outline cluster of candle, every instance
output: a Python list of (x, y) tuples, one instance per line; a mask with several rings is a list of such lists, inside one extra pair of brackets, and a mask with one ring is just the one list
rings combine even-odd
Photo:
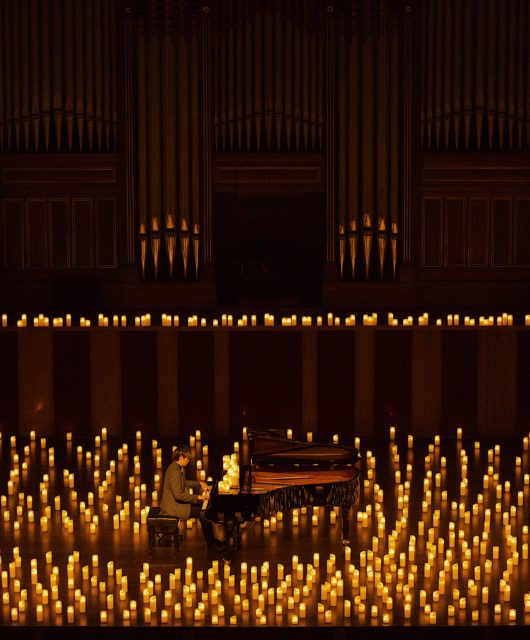
[[(210, 325), (207, 318), (193, 315), (187, 317), (187, 327), (234, 327), (256, 327), (258, 323), (256, 315), (243, 315), (239, 319), (230, 314), (222, 314), (221, 319), (216, 318), (212, 319)], [(327, 316), (301, 316), (300, 326), (307, 327), (314, 326), (356, 326), (356, 316), (352, 313), (343, 319), (328, 312)], [(513, 314), (503, 313), (498, 316), (480, 316), (478, 320), (478, 326), (484, 327), (493, 326), (514, 326)], [(113, 315), (112, 318), (103, 314), (98, 314), (98, 327), (127, 327), (127, 319), (125, 315)], [(476, 326), (476, 319), (470, 316), (464, 316), (462, 325), (460, 314), (448, 314), (446, 320), (446, 326)], [(161, 327), (180, 327), (180, 319), (178, 315), (163, 313), (161, 317)], [(52, 326), (56, 328), (72, 326), (72, 317), (70, 313), (63, 317), (52, 318)], [(280, 327), (299, 327), (298, 316), (294, 315), (281, 317)], [(151, 327), (151, 314), (145, 314), (134, 318), (134, 327)], [(50, 317), (40, 314), (33, 319), (33, 327), (50, 327)], [(363, 326), (378, 326), (378, 313), (363, 314)], [(275, 318), (273, 314), (265, 313), (263, 319), (263, 326), (270, 327), (275, 326)], [(425, 312), (417, 318), (417, 326), (429, 326), (429, 314)], [(399, 319), (395, 317), (393, 312), (388, 312), (388, 326), (399, 326)], [(17, 327), (28, 327), (27, 315), (23, 314), (17, 321)], [(410, 315), (402, 319), (402, 326), (414, 326), (414, 317)], [(79, 326), (84, 327), (91, 327), (91, 320), (81, 316)], [(1, 317), (1, 324), (5, 329), (8, 325), (8, 315), (4, 313)], [(525, 326), (530, 326), (530, 314), (525, 314)], [(439, 317), (435, 322), (436, 326), (444, 326), (443, 320)]]
[(235, 442), (234, 453), (225, 455), (223, 457), (223, 478), (218, 484), (218, 489), (220, 493), (230, 493), (231, 490), (238, 489), (239, 486), (240, 470), (238, 459), (239, 444)]
[[(480, 316), (479, 321), (479, 326), (513, 326), (513, 315), (507, 313), (503, 313), (495, 318), (493, 315), (488, 317)], [(460, 316), (457, 314), (447, 316), (447, 326), (459, 326), (460, 322)], [(476, 322), (475, 318), (471, 318), (470, 316), (464, 316), (464, 326), (475, 326)], [(525, 325), (530, 327), (530, 315), (525, 315)]]
[[(115, 327), (120, 327), (118, 326), (127, 327), (127, 319), (125, 315), (120, 316), (116, 315), (112, 315), (112, 326)], [(98, 314), (98, 327), (107, 327), (111, 326), (110, 324), (109, 317), (102, 314)], [(81, 321), (84, 319), (86, 324), (83, 326), (90, 326), (90, 321), (88, 320), (89, 324), (87, 325), (87, 319), (82, 318), (81, 317)], [(140, 326), (141, 319), (137, 325)]]
[(378, 318), (377, 313), (372, 313), (371, 315), (365, 314), (363, 316), (363, 326), (376, 326)]
[[(74, 549), (65, 564), (55, 563), (52, 551), (45, 551), (42, 558), (21, 556), (18, 542), (22, 529), (40, 525), (42, 540), (61, 527), (73, 550), (80, 530), (104, 541), (111, 527), (118, 545), (121, 536), (145, 543), (145, 524), (149, 505), (157, 504), (161, 483), (162, 451), (157, 440), (151, 440), (152, 477), (142, 479), (142, 432), (136, 432), (136, 455), (130, 455), (128, 442), (117, 448), (116, 459), (109, 459), (107, 429), (95, 436), (93, 450), (80, 443), (74, 448), (71, 432), (65, 438), (79, 472), (56, 468), (55, 449), (33, 431), (21, 450), (16, 436), (10, 437), (8, 490), (0, 496), (4, 542), (13, 541), (12, 553), (0, 548), (2, 603), (0, 622), (75, 623), (85, 618), (89, 607), (98, 611), (100, 624), (117, 623), (222, 625), (249, 624), (394, 624), (409, 623), (428, 624), (530, 622), (530, 595), (521, 588), (528, 570), (529, 550), (528, 510), (530, 505), (529, 436), (523, 439), (523, 451), (512, 460), (502, 459), (500, 443), (483, 452), (480, 441), (475, 441), (467, 452), (461, 427), (456, 430), (456, 471), (451, 468), (439, 434), (424, 445), (426, 454), (419, 457), (412, 434), (399, 443), (395, 426), (390, 428), (387, 454), (393, 477), (388, 496), (378, 482), (376, 455), (367, 450), (364, 457), (362, 508), (357, 513), (353, 544), (321, 558), (317, 551), (305, 560), (294, 554), (288, 565), (266, 560), (259, 565), (245, 562), (223, 565), (214, 559), (206, 569), (195, 567), (192, 557), (176, 559), (177, 568), (154, 574), (148, 562), (136, 573), (126, 575), (115, 559), (105, 557), (105, 543), (100, 544), (101, 553), (84, 558)], [(279, 512), (256, 524), (267, 535), (275, 535), (285, 520), (295, 527), (325, 528), (324, 509), (303, 507), (288, 514)], [(208, 449), (199, 430), (189, 437), (198, 478), (205, 479), (208, 463)], [(239, 442), (234, 442), (234, 452), (223, 457), (224, 480), (228, 490), (237, 487)], [(34, 455), (49, 469), (40, 478), (38, 497), (21, 491), (37, 465), (28, 464)], [(77, 481), (82, 472), (94, 478), (85, 495), (80, 496)], [(336, 526), (338, 508), (329, 509), (328, 527)], [(472, 494), (471, 475), (481, 478), (477, 494)], [(117, 494), (117, 487), (126, 485), (128, 492)], [(195, 521), (187, 520), (187, 528), (195, 528)]]
[(161, 317), (161, 326), (164, 327), (171, 327), (173, 326), (178, 327), (180, 323), (180, 319), (178, 315), (171, 316), (170, 314), (166, 314), (164, 313)]

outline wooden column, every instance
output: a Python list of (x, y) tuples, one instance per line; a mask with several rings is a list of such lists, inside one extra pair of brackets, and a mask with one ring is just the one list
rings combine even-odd
[(125, 13), (125, 80), (124, 84), (125, 90), (125, 105), (124, 138), (126, 171), (125, 176), (125, 213), (126, 259), (127, 263), (134, 263), (135, 259), (136, 232), (135, 225), (135, 182), (136, 178), (135, 165), (135, 141), (134, 137), (135, 125), (135, 103), (137, 99), (136, 85), (134, 81), (136, 44), (133, 15), (131, 6), (125, 6)]
[(202, 44), (201, 57), (202, 79), (202, 143), (201, 147), (202, 157), (202, 181), (203, 185), (202, 204), (202, 257), (207, 262), (211, 262), (213, 258), (212, 209), (212, 182), (210, 165), (212, 149), (210, 128), (211, 124), (211, 67), (212, 43), (210, 13), (210, 8), (205, 5), (202, 9)]
[(304, 431), (309, 431), (316, 432), (318, 428), (318, 359), (317, 336), (316, 332), (311, 330), (303, 330), (302, 349), (302, 427)]
[(335, 237), (336, 233), (335, 216), (335, 94), (334, 66), (335, 62), (335, 42), (333, 5), (327, 7), (328, 15), (326, 27), (326, 45), (325, 50), (327, 57), (326, 74), (327, 78), (326, 92), (327, 110), (326, 133), (326, 262), (333, 263), (335, 259)]
[(403, 160), (402, 171), (403, 187), (402, 196), (403, 218), (403, 229), (401, 235), (402, 257), (404, 264), (412, 261), (412, 242), (413, 238), (411, 193), (412, 189), (412, 130), (413, 104), (413, 84), (412, 80), (413, 60), (412, 27), (412, 5), (405, 5), (405, 17), (403, 23), (403, 134)]

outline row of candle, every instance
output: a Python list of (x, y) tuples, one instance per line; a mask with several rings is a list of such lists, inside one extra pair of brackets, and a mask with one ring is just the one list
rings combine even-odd
[[(314, 319), (310, 316), (301, 316), (300, 325), (304, 327), (314, 326), (356, 326), (356, 316), (352, 313), (343, 319), (329, 312), (326, 316), (318, 316)], [(234, 319), (234, 315), (222, 314), (221, 319), (213, 318), (210, 326), (217, 327), (256, 327), (258, 323), (257, 316), (253, 315)], [(477, 325), (483, 327), (492, 326), (513, 326), (513, 314), (503, 313), (497, 316), (480, 316)], [(98, 327), (127, 327), (127, 315), (113, 315), (112, 318), (103, 314), (98, 314)], [(161, 327), (180, 327), (180, 316), (163, 313), (161, 317)], [(72, 327), (72, 315), (67, 313), (65, 317), (52, 317), (52, 326), (56, 328), (65, 327)], [(192, 315), (187, 318), (187, 327), (209, 327), (207, 318)], [(151, 313), (134, 317), (134, 327), (152, 327)], [(279, 323), (283, 327), (294, 327), (299, 326), (298, 315), (282, 316)], [(362, 326), (378, 326), (378, 313), (363, 314)], [(50, 317), (40, 314), (33, 319), (33, 327), (50, 327)], [(446, 319), (446, 326), (461, 326), (460, 314), (449, 314)], [(263, 327), (275, 326), (275, 315), (266, 312), (263, 318)], [(417, 326), (429, 326), (429, 314), (425, 312), (417, 318)], [(17, 321), (16, 327), (28, 327), (28, 322), (27, 314), (23, 314)], [(388, 326), (399, 326), (399, 321), (390, 311), (387, 318)], [(463, 316), (463, 326), (476, 326), (476, 319), (469, 316)], [(408, 316), (402, 320), (403, 326), (414, 326), (414, 316)], [(82, 316), (79, 323), (79, 327), (91, 327), (91, 320)], [(8, 324), (8, 314), (2, 314), (2, 327), (6, 328)], [(526, 314), (525, 319), (525, 326), (530, 326), (530, 314)], [(435, 321), (436, 326), (443, 326), (443, 320), (439, 318)]]
[[(344, 599), (342, 594), (337, 593), (333, 597), (326, 586), (327, 580), (321, 584), (321, 602), (317, 603), (318, 614), (323, 616), (324, 622), (330, 622), (335, 619), (335, 608), (338, 602), (342, 603), (344, 616), (355, 614), (361, 618), (366, 613), (367, 607), (371, 617), (378, 619), (382, 618), (383, 623), (391, 621), (394, 603), (399, 597), (403, 598), (403, 615), (406, 619), (411, 617), (413, 610), (412, 592), (417, 586), (418, 567), (415, 563), (416, 557), (421, 548), (419, 541), (424, 539), (427, 558), (423, 571), (424, 581), (429, 578), (437, 563), (437, 558), (444, 562), (444, 572), (440, 571), (438, 579), (438, 587), (435, 591), (424, 589), (419, 590), (420, 609), (433, 624), (437, 621), (437, 611), (433, 610), (438, 605), (438, 617), (443, 613), (438, 604), (451, 595), (456, 604), (448, 604), (445, 613), (449, 619), (459, 610), (464, 610), (479, 591), (482, 596), (482, 603), (487, 605), (492, 590), (485, 584), (480, 591), (478, 584), (482, 575), (480, 563), (484, 568), (484, 574), (501, 571), (499, 547), (494, 545), (491, 549), (492, 559), (483, 560), (473, 569), (474, 583), (468, 583), (468, 596), (463, 595), (463, 590), (448, 589), (448, 583), (451, 579), (457, 580), (460, 572), (470, 571), (468, 565), (472, 558), (472, 549), (477, 548), (482, 557), (488, 553), (490, 539), (480, 541), (491, 528), (491, 514), (488, 518), (485, 499), (489, 496), (500, 499), (504, 488), (505, 504), (497, 503), (494, 511), (498, 513), (505, 508), (502, 519), (503, 533), (510, 555), (506, 560), (506, 568), (503, 572), (503, 577), (499, 584), (499, 597), (501, 601), (495, 604), (495, 613), (507, 613), (510, 620), (515, 621), (517, 617), (516, 609), (511, 606), (511, 588), (509, 582), (518, 563), (528, 558), (528, 542), (523, 542), (520, 555), (514, 542), (511, 529), (515, 522), (521, 522), (520, 512), (527, 505), (528, 489), (522, 493), (523, 501), (518, 500), (522, 492), (517, 492), (518, 504), (506, 505), (506, 497), (510, 497), (510, 487), (500, 481), (499, 476), (488, 469), (487, 477), (492, 479), (491, 491), (483, 493), (482, 502), (478, 495), (477, 500), (470, 511), (466, 511), (467, 487), (464, 482), (465, 494), (459, 493), (460, 503), (452, 502), (450, 510), (466, 521), (466, 513), (472, 511), (475, 516), (481, 509), (484, 517), (484, 527), (481, 534), (473, 537), (473, 544), (459, 533), (458, 541), (465, 559), (460, 564), (453, 561), (456, 542), (454, 531), (449, 528), (448, 538), (435, 538), (437, 529), (440, 525), (440, 510), (433, 508), (432, 490), (433, 474), (435, 463), (439, 460), (440, 468), (440, 475), (436, 474), (436, 487), (443, 487), (445, 465), (443, 456), (439, 458), (436, 448), (440, 446), (440, 437), (436, 436), (425, 461), (426, 474), (423, 484), (423, 498), (430, 508), (421, 512), (425, 514), (418, 523), (417, 535), (410, 534), (408, 519), (409, 499), (399, 502), (399, 497), (410, 498), (410, 480), (402, 484), (397, 474), (399, 470), (399, 453), (396, 442), (396, 429), (390, 428), (390, 449), (396, 473), (396, 490), (398, 497), (398, 512), (393, 531), (385, 542), (387, 516), (383, 515), (384, 496), (382, 491), (375, 482), (376, 466), (375, 456), (367, 451), (366, 458), (367, 476), (364, 482), (365, 497), (373, 496), (372, 502), (367, 504), (365, 510), (360, 512), (357, 516), (359, 539), (363, 539), (363, 531), (374, 526), (378, 535), (372, 537), (371, 548), (359, 552), (359, 570), (352, 564), (347, 565), (352, 589), (352, 600)], [(464, 450), (459, 449), (459, 458), (462, 481), (466, 478), (467, 456)], [(496, 446), (488, 451), (488, 462), (499, 464), (500, 446)], [(159, 611), (155, 602), (150, 600), (149, 616), (143, 614), (146, 622), (153, 613), (159, 613), (161, 622), (164, 618), (163, 611)], [(377, 599), (375, 603), (370, 605), (366, 603), (367, 595), (373, 584), (378, 599), (380, 595), (385, 601)], [(261, 623), (263, 616), (268, 617), (264, 606), (258, 606), (254, 611), (257, 625)], [(309, 566), (300, 572), (297, 565), (293, 570), (292, 581), (296, 568), (296, 579), (313, 574)], [(195, 622), (204, 621), (205, 612), (197, 607), (194, 611)], [(243, 593), (233, 595), (232, 606), (246, 602)], [(187, 608), (188, 601), (183, 596), (182, 603), (175, 603), (175, 617), (177, 611)], [(334, 566), (334, 558), (330, 557), (326, 563), (327, 574), (332, 573)], [(235, 586), (237, 577), (229, 571), (228, 584), (231, 589)], [(521, 529), (519, 539), (523, 540), (528, 537), (528, 526), (524, 525)], [(397, 555), (396, 550), (400, 543), (405, 545), (409, 553)], [(318, 525), (318, 511), (312, 511), (311, 522), (314, 527)], [(344, 551), (344, 558), (347, 563), (351, 561), (351, 549), (347, 546)], [(157, 441), (152, 442), (153, 455), (158, 458), (160, 453)], [(530, 596), (524, 595), (524, 611), (530, 611)], [(223, 617), (211, 611), (211, 621), (214, 625)], [(269, 598), (268, 586), (266, 591), (252, 588), (265, 599)], [(412, 448), (414, 441), (412, 435), (406, 438), (408, 450)], [(91, 576), (92, 587), (105, 584)], [(195, 443), (201, 442), (201, 434), (198, 430), (193, 437)], [(101, 621), (105, 622), (110, 612), (102, 611)], [(193, 584), (193, 575), (185, 574), (185, 580)], [(475, 608), (472, 612), (472, 619), (478, 618), (479, 610)], [(461, 442), (463, 435), (460, 428), (457, 432), (457, 439)], [(432, 592), (432, 602), (427, 602), (426, 593)], [(389, 585), (394, 585), (394, 599), (390, 594)], [(293, 521), (300, 516), (301, 511), (292, 514)], [(449, 504), (446, 496), (445, 502), (440, 488), (442, 504)], [(523, 486), (528, 487), (528, 478), (526, 473)], [(330, 511), (330, 522), (334, 523), (336, 519)], [(432, 515), (432, 527), (425, 531)], [(476, 442), (474, 450), (480, 450), (480, 443)], [(297, 613), (291, 615), (302, 617), (301, 608)], [(270, 518), (270, 532), (275, 531)], [(386, 575), (382, 575), (382, 567), (386, 567)], [(280, 522), (284, 517), (277, 514), (277, 518)], [(142, 511), (142, 521), (144, 521), (145, 507)], [(528, 447), (528, 438), (524, 438), (526, 442), (525, 451)], [(468, 517), (468, 526), (474, 522)], [(480, 544), (476, 546), (474, 538), (479, 540)], [(133, 608), (131, 600), (131, 606), (126, 610), (130, 612)], [(263, 523), (264, 528), (268, 528), (267, 521)], [(137, 432), (137, 439), (141, 438), (141, 433)], [(386, 544), (387, 552), (382, 556)], [(159, 483), (155, 476), (154, 485)], [(111, 464), (108, 471), (112, 471)], [(68, 474), (69, 481), (72, 474)], [(88, 495), (87, 502), (91, 501)]]

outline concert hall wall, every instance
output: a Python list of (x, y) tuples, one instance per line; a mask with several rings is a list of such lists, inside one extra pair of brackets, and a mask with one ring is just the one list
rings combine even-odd
[(377, 327), (329, 328), (199, 328), (86, 329), (4, 329), (0, 334), (1, 357), (0, 362), (0, 429), (5, 433), (28, 434), (32, 428), (43, 434), (96, 434), (105, 425), (111, 435), (129, 435), (140, 429), (145, 435), (179, 436), (201, 429), (205, 434), (238, 439), (243, 427), (292, 428), (295, 435), (304, 437), (307, 430), (326, 440), (336, 433), (345, 439), (358, 435), (384, 435), (392, 424), (402, 433), (429, 436), (439, 433), (454, 434), (460, 426), (468, 436), (494, 437), (501, 427), (505, 435), (525, 435), (530, 427), (530, 403), (526, 390), (530, 357), (530, 341), (525, 327), (399, 327), (391, 329)]

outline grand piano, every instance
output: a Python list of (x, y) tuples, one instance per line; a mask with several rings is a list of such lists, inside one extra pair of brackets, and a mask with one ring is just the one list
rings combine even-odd
[(336, 444), (322, 444), (288, 439), (280, 432), (273, 430), (248, 430), (247, 437), (239, 453), (239, 483), (217, 482), (213, 484), (206, 510), (205, 517), (223, 526), (225, 539), (236, 550), (243, 534), (256, 517), (267, 518), (279, 512), (309, 506), (337, 506), (348, 510), (359, 498), (359, 451), (354, 447)]

